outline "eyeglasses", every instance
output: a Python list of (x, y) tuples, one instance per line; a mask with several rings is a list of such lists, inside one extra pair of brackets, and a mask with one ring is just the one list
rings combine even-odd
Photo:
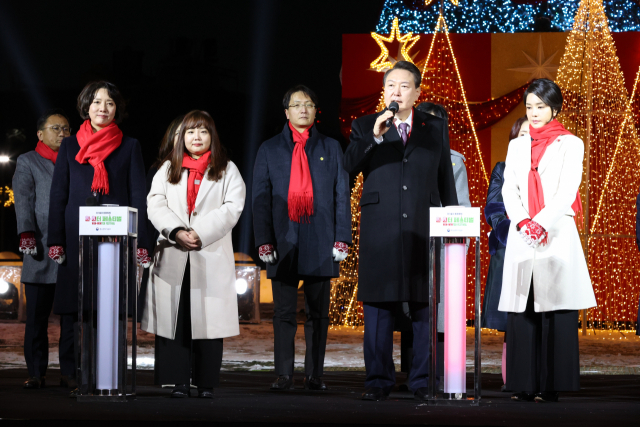
[(299, 104), (289, 105), (289, 108), (295, 109), (299, 109), (303, 107), (305, 107), (308, 109), (314, 109), (315, 107), (315, 105), (310, 103), (305, 103), (307, 104)]
[(60, 131), (64, 132), (66, 134), (70, 134), (71, 130), (71, 128), (67, 126), (68, 127), (64, 127), (59, 125), (54, 125), (50, 126), (44, 128), (46, 129), (50, 129), (56, 133), (60, 133)]

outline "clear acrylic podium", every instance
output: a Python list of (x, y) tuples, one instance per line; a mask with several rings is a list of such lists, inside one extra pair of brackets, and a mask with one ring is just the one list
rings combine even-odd
[[(428, 405), (442, 405), (468, 404), (478, 406), (481, 398), (481, 335), (480, 230), (480, 208), (469, 208), (458, 206), (430, 208), (430, 231), (428, 263), (429, 271), (430, 356), (429, 361), (430, 371), (428, 389)], [(475, 238), (475, 253), (476, 257), (475, 272), (475, 311), (474, 394), (473, 398), (468, 397), (466, 391), (466, 307), (467, 303), (466, 292), (466, 238)], [(445, 276), (444, 314), (444, 367), (444, 394), (438, 396), (436, 380), (437, 366), (437, 294), (436, 247), (435, 240), (442, 238), (445, 247), (443, 268)]]
[[(128, 286), (134, 282), (137, 246), (138, 213), (136, 208), (117, 206), (80, 206), (79, 247), (79, 295), (78, 304), (79, 312), (80, 364), (77, 378), (79, 390), (77, 401), (126, 401), (128, 396), (135, 396), (137, 333), (136, 335), (137, 288), (133, 295), (133, 312), (128, 313)], [(132, 368), (131, 385), (127, 388), (127, 339), (129, 314), (133, 318), (132, 337)], [(130, 269), (130, 263), (135, 267)]]

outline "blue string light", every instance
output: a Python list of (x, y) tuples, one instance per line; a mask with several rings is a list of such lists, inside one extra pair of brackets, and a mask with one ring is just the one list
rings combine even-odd
[[(445, 1), (445, 16), (451, 33), (508, 33), (532, 31), (535, 16), (540, 13), (540, 5), (521, 5), (513, 3), (509, 0), (461, 0), (457, 7)], [(410, 8), (401, 0), (386, 0), (375, 32), (384, 34), (390, 32), (393, 18), (397, 16), (400, 21), (399, 27), (402, 33), (412, 32), (421, 34), (432, 32), (438, 20), (439, 2), (434, 2), (429, 7)], [(633, 0), (605, 0), (604, 3), (610, 30), (614, 32), (640, 31), (640, 5)], [(549, 0), (546, 15), (551, 18), (552, 25), (563, 31), (571, 30), (580, 0)]]

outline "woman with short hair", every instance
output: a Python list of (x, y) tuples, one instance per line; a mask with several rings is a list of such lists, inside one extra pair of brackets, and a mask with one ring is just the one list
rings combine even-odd
[(161, 234), (154, 253), (141, 327), (145, 331), (156, 334), (155, 359), (156, 383), (161, 384), (176, 384), (170, 396), (180, 398), (190, 396), (190, 378), (198, 388), (198, 398), (213, 398), (213, 388), (218, 386), (224, 338), (239, 334), (237, 295), (235, 285), (235, 264), (231, 233), (243, 210), (245, 198), (245, 185), (238, 169), (228, 158), (219, 140), (214, 121), (207, 112), (195, 110), (187, 114), (181, 124), (179, 138), (170, 157), (161, 166), (155, 176), (147, 198), (149, 219)]
[[(137, 140), (124, 135), (117, 125), (126, 115), (125, 101), (116, 86), (106, 81), (88, 83), (78, 97), (77, 110), (84, 121), (76, 135), (65, 138), (61, 144), (55, 165), (50, 192), (48, 245), (50, 258), (59, 263), (54, 301), (54, 313), (78, 315), (79, 239), (79, 206), (86, 206), (89, 199), (95, 199), (93, 203), (135, 207), (138, 211), (138, 224), (146, 224), (146, 195), (144, 166), (140, 144)], [(146, 230), (144, 226), (138, 228), (138, 241), (137, 262), (148, 267), (150, 263)], [(129, 283), (130, 296), (136, 290), (134, 283)], [(97, 263), (97, 246), (93, 258)], [(89, 251), (85, 248), (85, 256), (88, 260)], [(72, 392), (72, 396), (77, 395), (77, 389)], [(94, 277), (98, 267), (94, 266)]]
[(517, 392), (511, 397), (515, 400), (546, 402), (557, 402), (559, 391), (579, 391), (579, 374), (578, 310), (597, 306), (576, 223), (581, 224), (582, 208), (579, 191), (583, 170), (584, 145), (581, 139), (571, 134), (556, 119), (563, 102), (561, 90), (554, 82), (546, 79), (538, 79), (531, 83), (525, 92), (524, 97), (530, 133), (510, 142), (506, 160), (502, 193), (507, 214), (511, 221), (506, 246), (499, 310), (508, 312), (507, 329), (507, 389)]

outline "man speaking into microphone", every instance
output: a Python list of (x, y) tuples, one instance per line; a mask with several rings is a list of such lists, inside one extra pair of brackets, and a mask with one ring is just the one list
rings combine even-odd
[[(364, 305), (364, 354), (366, 373), (364, 400), (384, 400), (395, 386), (395, 371), (393, 361), (393, 332), (396, 311), (403, 302), (408, 302), (414, 333), (414, 356), (408, 384), (417, 400), (426, 400), (428, 379), (429, 333), (428, 303), (429, 299), (428, 276), (429, 208), (458, 204), (451, 161), (447, 126), (443, 119), (415, 110), (413, 106), (420, 96), (421, 73), (415, 65), (406, 61), (400, 61), (383, 75), (384, 102), (389, 108), (382, 112), (361, 117), (353, 121), (350, 142), (344, 157), (344, 168), (352, 175), (362, 172), (364, 177), (363, 191), (360, 203), (361, 211), (358, 298)], [(395, 102), (397, 109), (395, 115), (391, 108)]]

